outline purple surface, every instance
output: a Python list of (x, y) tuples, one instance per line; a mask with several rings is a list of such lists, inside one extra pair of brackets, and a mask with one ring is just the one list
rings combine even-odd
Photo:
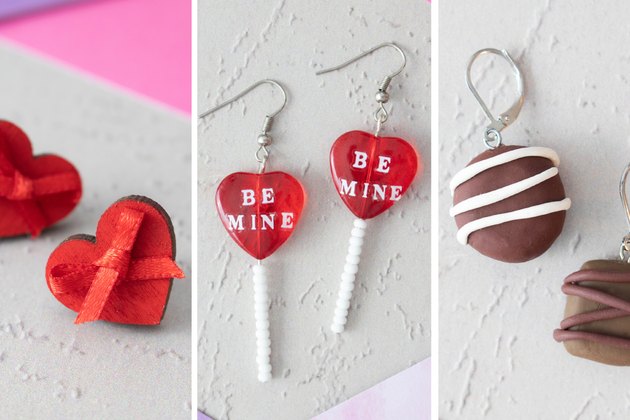
[(58, 5), (70, 3), (75, 3), (83, 0), (0, 0), (0, 19), (11, 18), (26, 13)]
[(199, 411), (198, 410), (198, 414), (197, 419), (200, 420), (213, 420), (212, 418)]
[(382, 420), (397, 419), (404, 420), (430, 420), (431, 414), (431, 357), (403, 371), (342, 403), (326, 412), (317, 416), (312, 420)]

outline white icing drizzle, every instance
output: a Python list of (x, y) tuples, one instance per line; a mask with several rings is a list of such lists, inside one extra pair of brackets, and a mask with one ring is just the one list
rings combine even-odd
[(514, 211), (495, 215), (475, 220), (463, 226), (457, 233), (457, 240), (462, 244), (467, 244), (468, 238), (471, 233), (484, 228), (500, 224), (516, 220), (532, 218), (569, 209), (571, 205), (571, 201), (568, 197), (560, 201), (550, 202), (537, 205)]
[(524, 191), (549, 179), (558, 174), (558, 170), (555, 166), (541, 173), (501, 188), (469, 198), (457, 204), (450, 209), (450, 215), (454, 217), (459, 214), (488, 205), (498, 202)]
[(454, 176), (450, 183), (451, 195), (457, 187), (480, 173), (497, 166), (519, 159), (527, 157), (541, 157), (549, 159), (557, 167), (560, 163), (558, 155), (552, 149), (544, 147), (526, 147), (524, 148), (514, 149), (496, 156), (475, 163), (464, 168)]
[[(481, 173), (489, 169), (526, 157), (540, 157), (549, 159), (555, 166), (533, 176), (498, 189), (475, 196), (462, 201), (450, 209), (450, 215), (454, 216), (501, 201), (520, 193), (558, 175), (559, 156), (552, 149), (544, 147), (525, 147), (511, 150), (496, 156), (475, 163), (464, 168), (455, 175), (449, 184), (452, 195), (457, 187)], [(560, 201), (548, 202), (509, 212), (493, 215), (472, 221), (461, 227), (457, 233), (457, 240), (462, 244), (467, 244), (469, 235), (478, 230), (512, 221), (532, 218), (569, 209), (571, 205), (571, 201), (568, 197)]]

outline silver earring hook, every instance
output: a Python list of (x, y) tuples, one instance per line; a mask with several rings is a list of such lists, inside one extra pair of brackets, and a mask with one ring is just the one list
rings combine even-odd
[[(619, 188), (619, 192), (620, 196), (626, 215), (628, 226), (628, 230), (630, 231), (630, 204), (628, 203), (628, 199), (626, 189), (626, 183), (628, 176), (630, 172), (630, 163), (625, 168), (620, 179)], [(630, 262), (628, 258), (628, 254), (630, 253), (630, 233), (628, 233), (623, 239), (620, 248), (620, 258), (626, 262)]]
[(380, 85), (379, 90), (386, 92), (387, 89), (393, 78), (400, 74), (404, 70), (407, 61), (404, 51), (396, 44), (392, 42), (386, 42), (378, 45), (336, 66), (317, 71), (315, 75), (320, 75), (341, 69), (365, 57), (382, 48), (389, 47), (396, 49), (402, 58), (402, 63), (399, 69), (384, 78)]
[[(468, 87), (480, 105), (484, 113), (491, 122), (486, 129), (484, 133), (484, 144), (490, 149), (495, 149), (502, 143), (501, 131), (514, 122), (517, 118), (523, 105), (525, 92), (523, 76), (518, 67), (508, 52), (504, 49), (500, 50), (492, 48), (487, 48), (478, 51), (472, 55), (467, 65), (466, 78), (466, 82)], [(494, 54), (503, 57), (510, 65), (517, 81), (517, 87), (519, 96), (515, 103), (505, 112), (501, 113), (498, 118), (495, 118), (481, 97), (474, 85), (471, 79), (471, 71), (474, 61), (480, 56), (485, 54)]]
[(269, 118), (273, 118), (279, 114), (283, 110), (286, 105), (287, 101), (287, 95), (285, 89), (277, 81), (270, 79), (264, 79), (255, 83), (239, 93), (235, 96), (206, 111), (199, 115), (200, 120), (201, 119), (230, 104), (236, 101), (244, 96), (253, 90), (257, 87), (263, 84), (270, 84), (278, 88), (282, 92), (283, 98), (283, 102), (281, 106), (274, 112), (268, 115)]
[(320, 70), (316, 72), (316, 75), (320, 75), (341, 69), (369, 55), (382, 48), (389, 47), (393, 48), (398, 51), (402, 59), (402, 64), (397, 70), (384, 78), (379, 85), (378, 91), (376, 95), (376, 100), (379, 104), (379, 107), (374, 114), (375, 119), (377, 124), (375, 132), (375, 137), (379, 135), (383, 123), (387, 121), (389, 114), (383, 105), (389, 101), (389, 94), (387, 90), (392, 80), (402, 72), (406, 66), (407, 60), (404, 51), (396, 44), (392, 42), (386, 42), (378, 45), (336, 66)]
[(264, 84), (269, 84), (276, 87), (282, 92), (283, 98), (283, 103), (277, 110), (270, 114), (266, 115), (261, 132), (257, 139), (259, 147), (255, 154), (255, 158), (259, 164), (259, 173), (263, 173), (265, 169), (269, 154), (268, 146), (272, 143), (272, 138), (269, 133), (272, 127), (274, 119), (285, 107), (287, 103), (287, 93), (281, 84), (274, 80), (270, 79), (264, 79), (255, 83), (239, 93), (235, 96), (221, 103), (199, 115), (200, 120), (201, 119), (230, 104), (236, 101), (246, 95), (257, 87)]

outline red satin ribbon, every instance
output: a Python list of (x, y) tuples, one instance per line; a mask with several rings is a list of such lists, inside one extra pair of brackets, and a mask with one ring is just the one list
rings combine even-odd
[[(9, 176), (0, 174), (0, 196), (14, 202), (20, 214), (27, 225), (32, 235), (37, 237), (47, 225), (46, 218), (35, 198), (67, 192), (78, 191), (81, 187), (81, 182), (78, 174), (73, 172), (50, 175), (34, 179), (30, 179), (13, 168), (13, 175)], [(10, 165), (6, 158), (2, 158), (5, 167)]]
[(107, 251), (97, 260), (90, 264), (59, 264), (51, 269), (51, 288), (54, 294), (69, 293), (89, 289), (74, 323), (78, 324), (99, 319), (114, 289), (119, 282), (138, 281), (147, 281), (161, 279), (183, 278), (184, 274), (170, 256), (147, 257), (135, 259), (131, 259), (131, 252), (145, 213), (132, 209), (124, 208), (116, 224), (114, 237)]

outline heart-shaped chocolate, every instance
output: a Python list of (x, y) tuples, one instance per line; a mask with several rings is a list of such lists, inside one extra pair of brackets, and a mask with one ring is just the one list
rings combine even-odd
[(283, 172), (272, 172), (259, 174), (239, 172), (231, 174), (224, 178), (218, 187), (216, 194), (216, 205), (222, 222), (231, 237), (239, 246), (256, 259), (261, 260), (267, 257), (277, 250), (292, 234), (299, 219), (305, 203), (305, 194), (302, 185), (292, 176)]
[(417, 153), (411, 145), (403, 139), (392, 137), (377, 137), (369, 133), (361, 131), (352, 131), (344, 134), (336, 140), (331, 149), (330, 156), (331, 171), (335, 186), (342, 200), (354, 215), (361, 219), (370, 219), (384, 212), (396, 203), (407, 190), (421, 166), (421, 162)]
[(63, 158), (53, 155), (45, 155), (33, 156), (31, 143), (25, 133), (18, 126), (6, 121), (0, 121), (0, 216), (0, 237), (8, 237), (29, 234), (36, 236), (43, 230), (67, 216), (76, 206), (81, 198), (82, 188), (79, 174), (73, 165)]
[(99, 320), (127, 324), (155, 325), (160, 323), (166, 306), (173, 278), (183, 278), (184, 274), (174, 261), (175, 253), (175, 237), (169, 216), (159, 204), (143, 196), (130, 196), (119, 200), (106, 210), (99, 220), (95, 236), (85, 235), (72, 236), (60, 244), (50, 256), (46, 268), (46, 278), (49, 289), (62, 304), (78, 313), (75, 323)]

